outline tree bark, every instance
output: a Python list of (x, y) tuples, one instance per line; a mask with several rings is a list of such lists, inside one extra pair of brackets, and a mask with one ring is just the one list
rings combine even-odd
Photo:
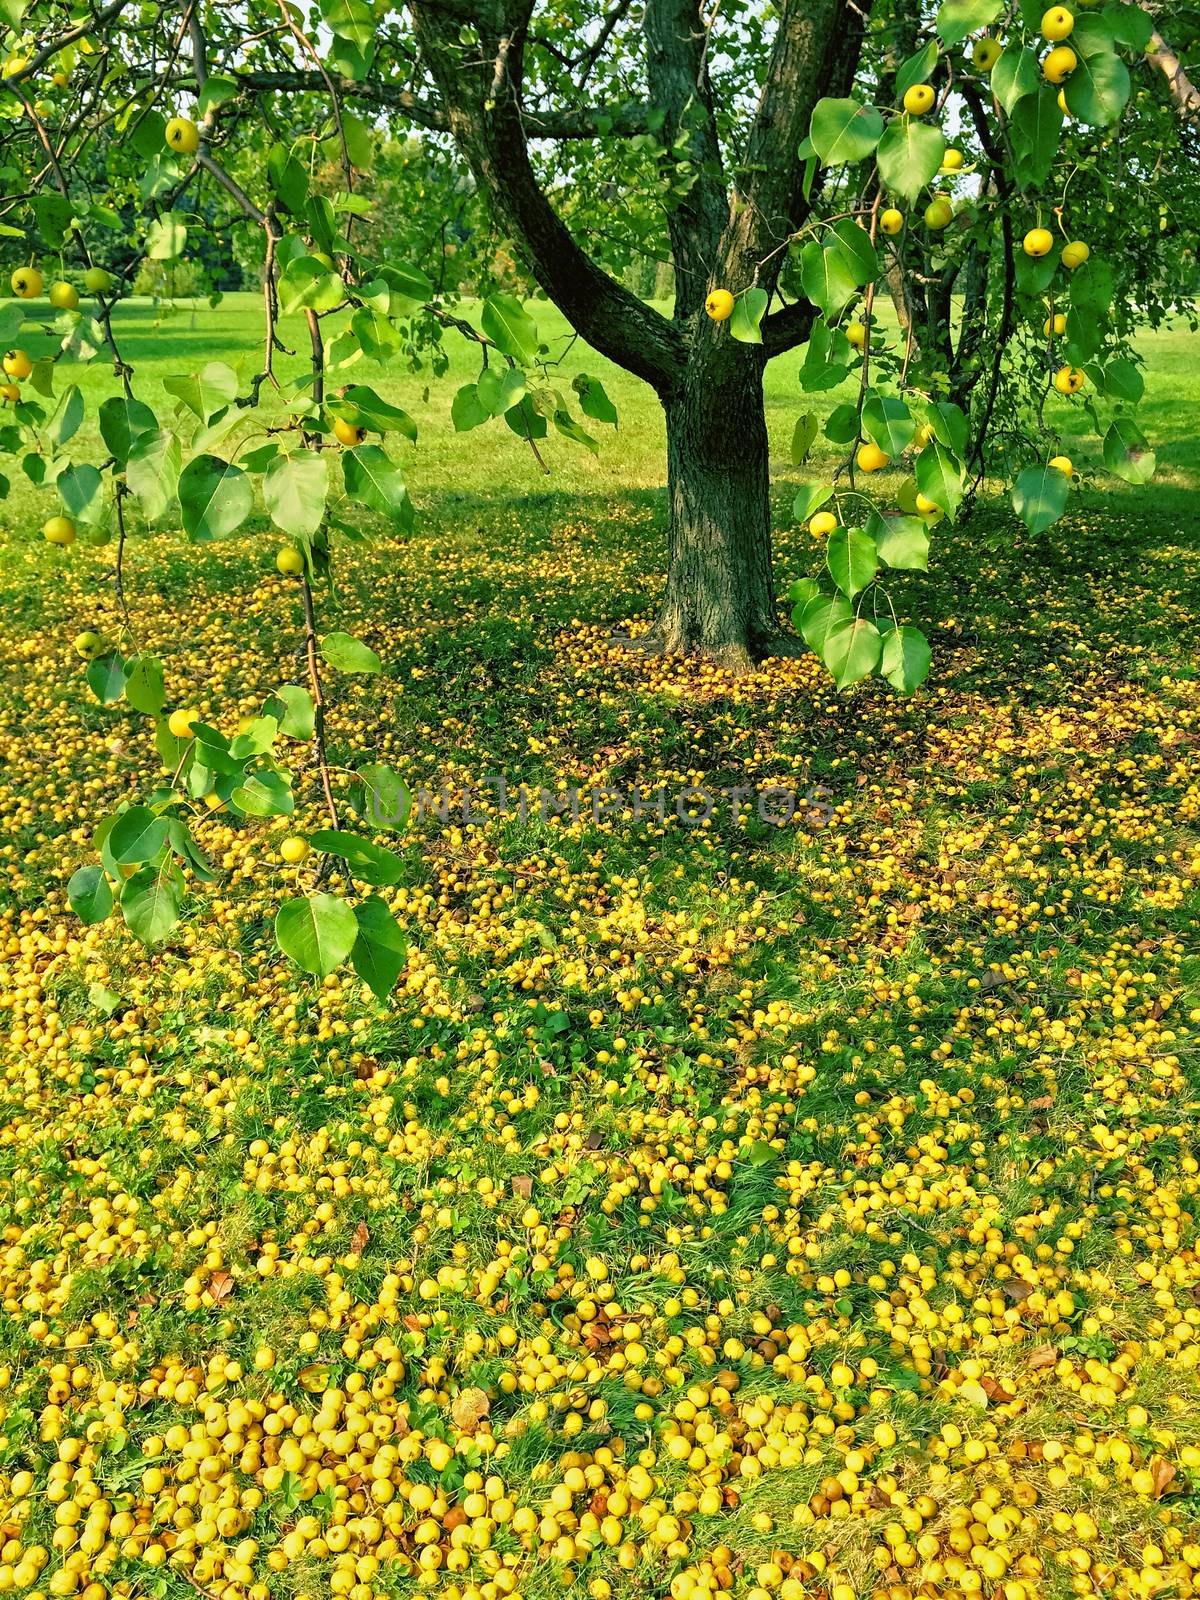
[(635, 648), (660, 653), (702, 655), (738, 672), (785, 647), (773, 595), (768, 450), (763, 390), (764, 357), (754, 347), (742, 347), (733, 360), (691, 361), (685, 380), (663, 399), (667, 436), (667, 579), (658, 617), (651, 630), (634, 641)]

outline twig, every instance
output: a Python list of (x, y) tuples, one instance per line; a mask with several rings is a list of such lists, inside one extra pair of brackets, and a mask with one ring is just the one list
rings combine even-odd
[(305, 620), (305, 653), (307, 670), (314, 707), (314, 748), (326, 805), (334, 830), (339, 829), (339, 815), (333, 791), (331, 773), (327, 755), (325, 736), (325, 703), (318, 659), (318, 646), (314, 602), (308, 576), (305, 572), (301, 577), (302, 594)]

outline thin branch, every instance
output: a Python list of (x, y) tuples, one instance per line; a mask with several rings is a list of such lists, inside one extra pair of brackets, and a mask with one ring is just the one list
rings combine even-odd
[(20, 70), (5, 74), (4, 82), (13, 87), (37, 74), (45, 64), (61, 51), (87, 35), (97, 33), (129, 6), (132, 0), (114, 0), (108, 6), (67, 31), (35, 53)]
[[(521, 111), (530, 137), (554, 141), (593, 139), (609, 135), (627, 136), (648, 131), (650, 107), (643, 102), (630, 102), (557, 112), (526, 106)], [(327, 74), (343, 100), (355, 100), (396, 111), (427, 131), (450, 132), (453, 116), (444, 104), (423, 99), (406, 88), (376, 80), (360, 83), (339, 74)], [(316, 71), (251, 69), (228, 74), (248, 89), (273, 93), (302, 92), (329, 92), (322, 74)]]
[(319, 664), (315, 611), (312, 592), (307, 573), (301, 574), (301, 584), (305, 623), (304, 647), (307, 673), (314, 706), (314, 749), (326, 806), (334, 831), (340, 827), (337, 803), (333, 792), (331, 771), (327, 753), (326, 738), (325, 702)]

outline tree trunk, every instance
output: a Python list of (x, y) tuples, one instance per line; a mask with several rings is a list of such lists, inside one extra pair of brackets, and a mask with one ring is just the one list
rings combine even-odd
[(649, 632), (636, 641), (636, 647), (666, 653), (701, 654), (735, 670), (745, 670), (753, 661), (786, 648), (775, 607), (772, 577), (768, 446), (763, 389), (763, 357), (754, 347), (741, 346), (715, 360), (706, 360), (703, 338), (682, 382), (663, 397), (667, 434), (668, 472), (668, 575), (659, 617)]

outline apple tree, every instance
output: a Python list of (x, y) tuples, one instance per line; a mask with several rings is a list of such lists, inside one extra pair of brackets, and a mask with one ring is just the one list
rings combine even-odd
[[(151, 718), (162, 775), (143, 801), (99, 823), (98, 862), (75, 874), (70, 899), (85, 921), (120, 911), (134, 935), (153, 943), (177, 921), (188, 881), (213, 877), (193, 827), (208, 806), (253, 821), (292, 813), (299, 785), (315, 780), (329, 825), (292, 851), (316, 850), (310, 894), (280, 906), (277, 940), (303, 969), (323, 974), (347, 958), (381, 996), (403, 964), (403, 936), (376, 890), (397, 881), (403, 864), (378, 831), (404, 825), (407, 795), (385, 765), (335, 775), (324, 742), (332, 677), (378, 670), (379, 660), (360, 640), (320, 629), (317, 606), (338, 548), (369, 524), (407, 531), (414, 512), (394, 442), (417, 438), (414, 420), (354, 372), (360, 359), (444, 375), (446, 340), (469, 340), (479, 371), (452, 399), (457, 430), (505, 426), (543, 463), (552, 434), (587, 449), (617, 416), (600, 382), (557, 361), (537, 333), (536, 306), (502, 290), (461, 304), (445, 255), (480, 210), (584, 341), (655, 389), (667, 421), (668, 571), (660, 611), (639, 649), (706, 654), (735, 668), (799, 645), (780, 620), (773, 567), (764, 369), (770, 358), (797, 351), (796, 467), (822, 434), (841, 454), (836, 471), (801, 485), (794, 512), (824, 541), (821, 570), (791, 583), (792, 621), (842, 687), (878, 673), (901, 693), (916, 689), (931, 664), (925, 634), (895, 613), (887, 573), (927, 567), (932, 528), (955, 522), (989, 473), (1007, 481), (1017, 515), (1040, 533), (1066, 510), (1074, 467), (1053, 441), (1061, 419), (1076, 412), (1098, 433), (1107, 470), (1140, 483), (1154, 466), (1135, 414), (1143, 385), (1132, 334), (1182, 297), (1194, 233), (1162, 153), (1195, 137), (1193, 89), (1148, 12), (1127, 0), (949, 0), (930, 8), (900, 0), (569, 1), (550, 9), (529, 0), (330, 0), (222, 5), (206, 0), (1, 0), (0, 162), (6, 181), (0, 224), (14, 298), (0, 309), (0, 448), (45, 497), (50, 541), (112, 543), (120, 645), (88, 632), (76, 641), (97, 698)], [(127, 612), (123, 557), (130, 530), (162, 529), (202, 543), (234, 535), (257, 512), (285, 539), (276, 559), (297, 584), (302, 671), (236, 731), (206, 725), (172, 701), (161, 663), (138, 650)], [(248, 383), (223, 361), (168, 377), (169, 411), (151, 406), (121, 345), (121, 303), (141, 264), (186, 258), (248, 265), (262, 285), (261, 361)], [(671, 310), (647, 303), (621, 282), (621, 267), (647, 255), (672, 266)], [(375, 173), (384, 136), (428, 187), (398, 197)], [(309, 360), (300, 378), (280, 376), (281, 317), (302, 317)], [(81, 363), (111, 371), (110, 391), (91, 420), (76, 375)], [(98, 427), (103, 454), (79, 446), (86, 419)]]

